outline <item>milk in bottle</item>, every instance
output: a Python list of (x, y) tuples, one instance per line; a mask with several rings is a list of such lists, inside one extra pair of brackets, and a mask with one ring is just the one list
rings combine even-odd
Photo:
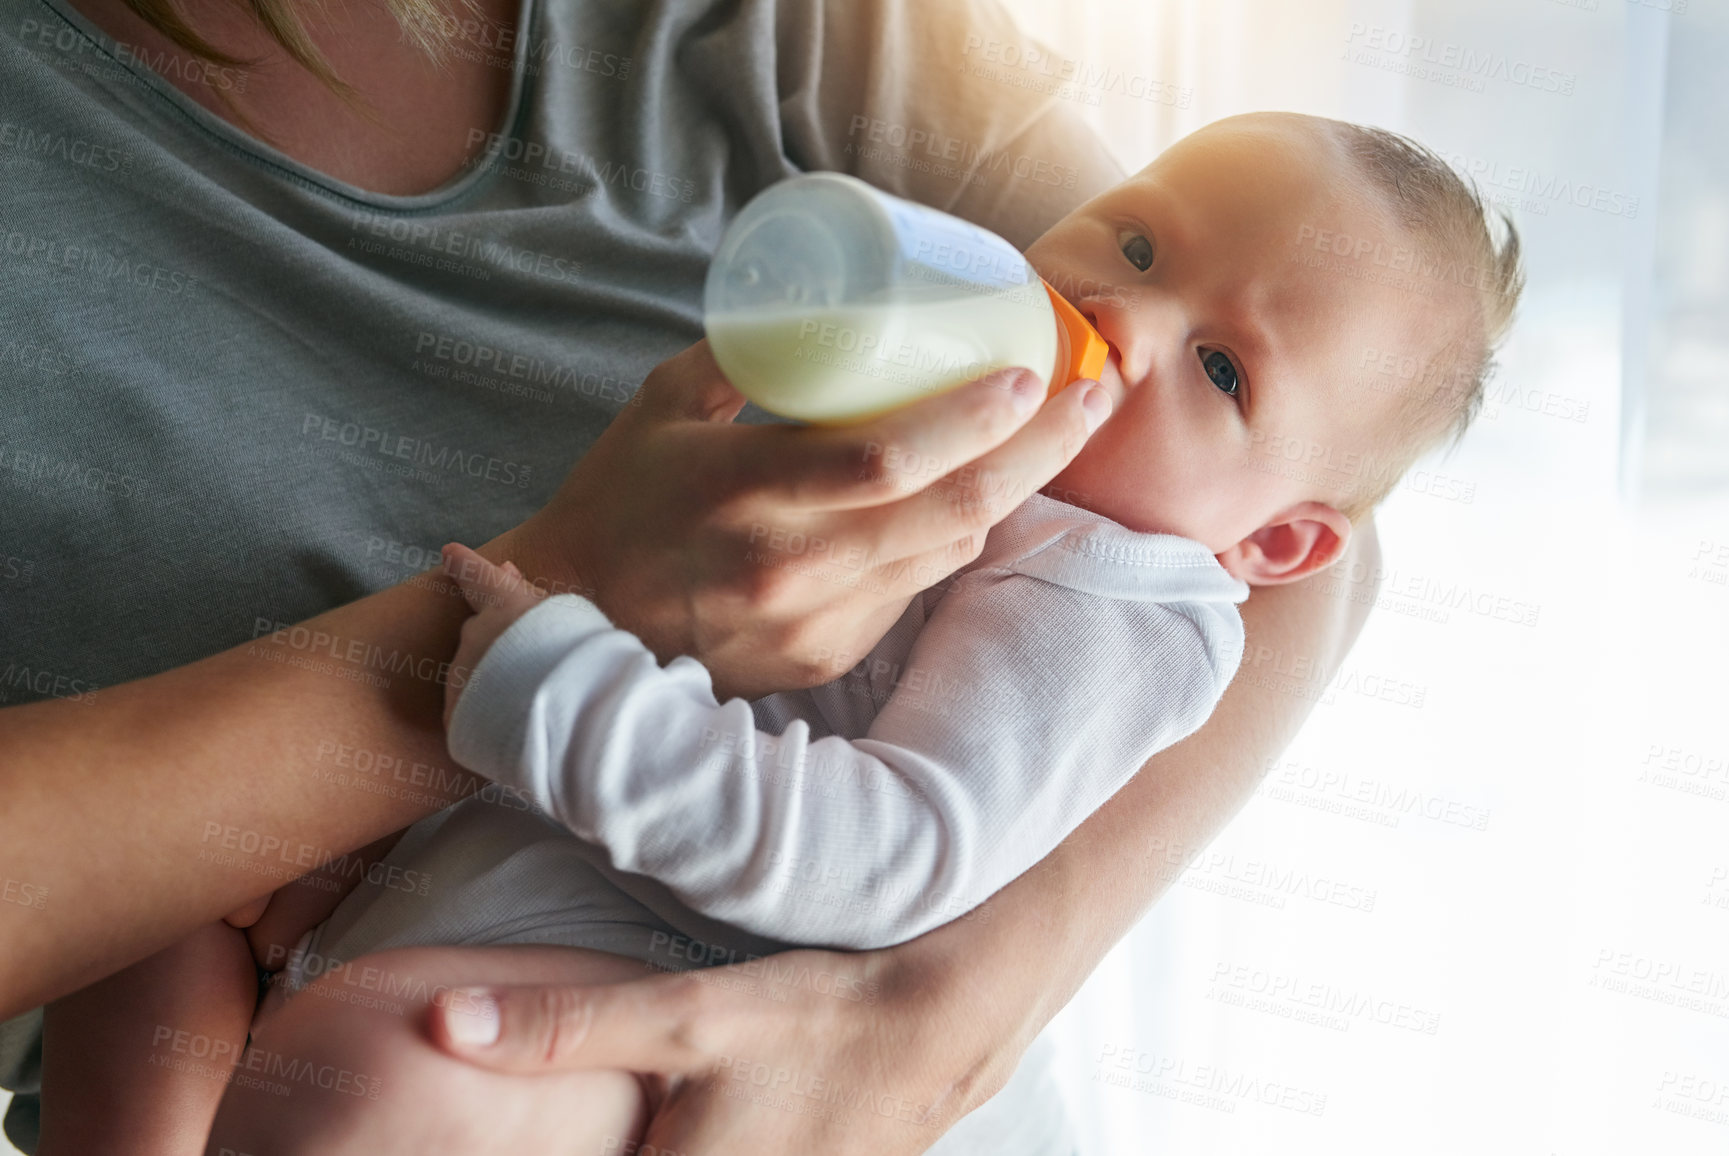
[(723, 237), (705, 284), (705, 327), (716, 361), (731, 382), (752, 401), (773, 413), (810, 422), (836, 424), (864, 420), (965, 383), (1000, 367), (1026, 366), (1045, 376), (1056, 390), (1081, 377), (1097, 377), (1108, 349), (1101, 338), (1004, 238), (950, 215), (894, 197), (848, 175), (816, 172), (765, 189), (742, 210)]

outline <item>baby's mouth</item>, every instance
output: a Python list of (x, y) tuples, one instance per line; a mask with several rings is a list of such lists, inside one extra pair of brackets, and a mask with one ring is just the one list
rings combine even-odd
[(1116, 347), (1107, 340), (1108, 354), (1098, 377), (1100, 384), (1107, 390), (1114, 404), (1120, 404), (1126, 395), (1127, 387), (1121, 372), (1120, 356)]

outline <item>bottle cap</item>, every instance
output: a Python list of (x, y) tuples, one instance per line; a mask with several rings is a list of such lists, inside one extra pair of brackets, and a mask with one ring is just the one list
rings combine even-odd
[(1040, 278), (1049, 296), (1058, 322), (1059, 346), (1055, 373), (1051, 379), (1050, 393), (1054, 395), (1076, 380), (1087, 379), (1097, 380), (1109, 353), (1109, 345), (1084, 316), (1048, 283)]

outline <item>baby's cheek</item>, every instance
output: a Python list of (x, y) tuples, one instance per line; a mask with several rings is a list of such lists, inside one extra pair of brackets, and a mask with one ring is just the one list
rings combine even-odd
[(1136, 530), (1145, 520), (1149, 498), (1147, 479), (1148, 465), (1122, 446), (1097, 438), (1085, 446), (1073, 462), (1045, 491), (1047, 495), (1109, 518)]

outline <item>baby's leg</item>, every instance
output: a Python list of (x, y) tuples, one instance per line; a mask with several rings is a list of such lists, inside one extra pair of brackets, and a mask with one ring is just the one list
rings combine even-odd
[(232, 1064), (241, 1054), (257, 1000), (257, 973), (243, 932), (222, 922), (199, 929), (172, 947), (49, 1005), (45, 1011), (41, 1134), (37, 1156), (80, 1156), (94, 1152), (122, 1156), (194, 1156), (202, 1151)]
[(252, 1156), (346, 1156), (461, 1152), (467, 1156), (551, 1152), (597, 1156), (629, 1150), (646, 1125), (648, 1106), (643, 1083), (627, 1072), (606, 1071), (527, 1076), (492, 1073), (453, 1059), (429, 1043), (424, 1008), (456, 987), (478, 984), (607, 983), (642, 976), (643, 964), (622, 957), (563, 947), (504, 946), (411, 948), (371, 954), (325, 974), (282, 1005), (262, 1013), (210, 1137), (209, 1156), (239, 1152)]

